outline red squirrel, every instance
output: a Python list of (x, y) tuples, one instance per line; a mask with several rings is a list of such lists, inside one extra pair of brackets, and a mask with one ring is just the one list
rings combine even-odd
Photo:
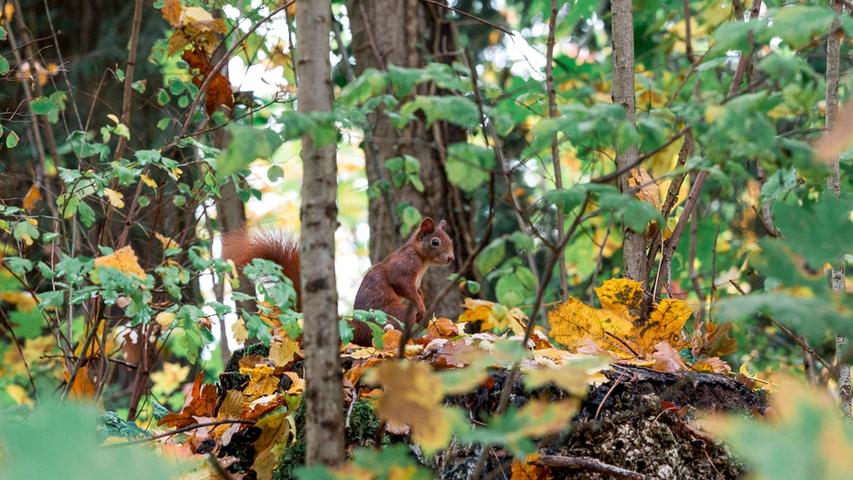
[[(430, 266), (441, 266), (450, 264), (454, 259), (453, 244), (447, 233), (447, 223), (443, 220), (436, 226), (434, 220), (426, 216), (405, 244), (368, 270), (359, 287), (354, 304), (356, 310), (381, 310), (395, 319), (389, 319), (390, 324), (399, 328), (401, 322), (423, 322), (426, 308), (420, 286), (423, 275)], [(271, 231), (249, 232), (243, 230), (227, 234), (223, 239), (223, 258), (231, 259), (239, 270), (257, 257), (280, 264), (285, 275), (292, 280), (297, 294), (297, 311), (301, 311), (299, 243), (279, 232)], [(372, 343), (372, 334), (369, 327), (362, 322), (353, 320), (354, 330), (353, 344), (369, 347)], [(410, 316), (405, 316), (410, 312), (409, 301), (412, 305)]]

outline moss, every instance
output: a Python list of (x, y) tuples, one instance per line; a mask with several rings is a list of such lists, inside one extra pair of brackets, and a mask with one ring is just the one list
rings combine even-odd
[[(380, 421), (372, 404), (366, 400), (358, 400), (352, 405), (352, 409), (349, 413), (349, 425), (345, 430), (345, 441), (348, 448), (364, 447), (373, 445), (380, 425)], [(290, 480), (296, 478), (293, 471), (298, 467), (304, 465), (305, 457), (305, 442), (304, 437), (305, 415), (304, 402), (295, 413), (296, 435), (296, 442), (287, 444), (280, 458), (278, 466), (273, 475), (273, 480)]]

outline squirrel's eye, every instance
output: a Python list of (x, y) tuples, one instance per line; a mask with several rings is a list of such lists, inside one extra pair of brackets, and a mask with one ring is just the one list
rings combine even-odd
[(440, 239), (436, 238), (432, 238), (431, 241), (431, 246), (436, 247), (438, 247), (440, 244)]

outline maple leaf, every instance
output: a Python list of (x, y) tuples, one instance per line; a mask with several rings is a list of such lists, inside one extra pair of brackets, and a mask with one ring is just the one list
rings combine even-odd
[(271, 394), (277, 390), (279, 378), (273, 375), (274, 371), (273, 367), (265, 365), (258, 365), (252, 368), (240, 367), (240, 373), (249, 375), (250, 379), (248, 385), (244, 388), (243, 393), (252, 398), (256, 398)]
[(386, 361), (371, 371), (367, 381), (381, 384), (384, 391), (377, 404), (377, 411), (383, 419), (391, 424), (410, 426), (413, 440), (429, 453), (446, 446), (453, 432), (453, 421), (451, 410), (443, 406), (442, 402), (444, 394), (440, 378), (434, 374), (428, 365), (422, 363), (405, 361)]
[(598, 298), (604, 308), (620, 315), (632, 321), (639, 317), (639, 312), (643, 298), (643, 289), (641, 283), (630, 279), (612, 279), (606, 281), (599, 287), (595, 289)]
[(602, 349), (624, 357), (634, 356), (632, 352), (628, 351), (613, 337), (622, 338), (629, 336), (633, 329), (633, 324), (629, 319), (606, 310), (597, 309), (586, 305), (576, 298), (570, 298), (555, 309), (549, 312), (548, 316), (551, 327), (551, 336), (559, 343), (570, 348), (576, 348), (584, 345), (586, 340), (590, 339)]
[(654, 350), (659, 342), (666, 341), (676, 348), (680, 349), (686, 347), (686, 343), (682, 337), (682, 331), (688, 318), (692, 315), (692, 311), (685, 301), (674, 299), (663, 299), (650, 314), (648, 319), (639, 330), (637, 337), (638, 345), (643, 352), (648, 352)]
[(271, 344), (269, 353), (269, 357), (273, 362), (276, 367), (283, 367), (294, 360), (296, 355), (302, 357), (304, 356), (297, 342), (285, 336), (282, 340), (274, 339)]
[(136, 255), (131, 246), (128, 245), (108, 255), (95, 258), (95, 272), (100, 268), (113, 268), (127, 275), (135, 276), (142, 280), (146, 280), (147, 276), (146, 272), (140, 266)]
[(521, 309), (516, 307), (510, 309), (498, 303), (478, 299), (466, 298), (464, 304), (465, 311), (458, 318), (458, 323), (469, 323), (479, 321), (481, 322), (480, 331), (493, 330), (491, 329), (503, 330), (508, 327), (517, 335), (523, 335), (526, 323), (527, 317)]
[(195, 417), (211, 417), (215, 409), (218, 397), (216, 385), (210, 384), (202, 384), (204, 376), (204, 372), (200, 371), (196, 377), (190, 391), (187, 395), (184, 405), (179, 413), (171, 413), (165, 416), (159, 421), (158, 425), (168, 425), (179, 428), (194, 424), (197, 421)]
[[(675, 299), (665, 299), (655, 306), (644, 321), (640, 321), (639, 316), (643, 295), (641, 283), (628, 279), (607, 280), (596, 292), (604, 308), (598, 309), (584, 304), (577, 299), (571, 298), (550, 312), (551, 336), (561, 344), (576, 352), (590, 354), (606, 354), (623, 359), (631, 359), (631, 364), (650, 365), (665, 371), (674, 371), (687, 368), (677, 352), (689, 346), (683, 332), (686, 322), (693, 313), (686, 301)], [(694, 339), (693, 345), (701, 345), (703, 341)], [(713, 368), (723, 368), (718, 362)]]

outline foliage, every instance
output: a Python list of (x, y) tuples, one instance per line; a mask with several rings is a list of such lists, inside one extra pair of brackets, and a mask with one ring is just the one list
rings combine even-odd
[[(558, 1), (553, 63), (546, 55), (550, 1), (449, 2), (470, 17), (423, 2), (433, 17), (451, 22), (459, 44), (418, 64), (350, 70), (359, 59), (345, 2), (335, 1), (334, 113), (305, 115), (296, 109), (292, 6), (268, 18), (283, 2), (164, 0), (143, 3), (141, 33), (128, 41), (134, 1), (99, 7), (98, 28), (82, 24), (91, 1), (64, 2), (6, 3), (0, 15), (0, 327), (0, 406), (8, 419), (0, 423), (0, 477), (166, 477), (180, 470), (142, 446), (98, 447), (210, 422), (161, 441), (159, 450), (197, 458), (211, 452), (227, 471), (269, 477), (281, 458), (288, 458), (289, 476), (302, 460), (303, 327), (293, 284), (273, 262), (257, 259), (241, 271), (219, 257), (222, 235), (241, 222), (299, 230), (300, 138), (338, 147), (341, 267), (356, 281), (365, 268), (368, 202), (386, 201), (388, 192), (443, 198), (466, 228), (454, 233), (458, 251), (476, 254), (449, 280), (467, 296), (457, 316), (435, 318), (406, 345), (381, 311), (344, 313), (341, 324), (347, 405), (371, 410), (365, 427), (392, 436), (381, 448), (355, 449), (342, 470), (303, 469), (297, 475), (386, 478), (429, 476), (423, 461), (455, 443), (499, 446), (517, 457), (513, 472), (537, 466), (518, 460), (536, 452), (540, 438), (567, 430), (587, 389), (613, 361), (679, 374), (693, 370), (734, 376), (757, 388), (769, 385), (749, 372), (788, 371), (832, 392), (837, 390), (836, 369), (820, 367), (828, 358), (850, 359), (834, 337), (851, 336), (851, 294), (832, 290), (826, 277), (850, 264), (853, 233), (850, 137), (842, 127), (826, 134), (826, 37), (853, 35), (853, 17), (813, 1), (766, 5), (756, 18), (739, 18), (743, 3), (703, 0), (674, 4), (634, 3), (636, 114), (632, 121), (611, 98), (613, 76), (610, 17), (596, 1)], [(710, 424), (760, 476), (844, 476), (850, 432), (831, 415), (832, 404), (786, 381), (773, 391), (778, 417), (769, 422), (728, 418)], [(519, 363), (529, 401), (476, 420), (449, 400), (473, 391), (495, 393), (493, 377)], [(627, 231), (643, 235), (650, 276), (640, 281), (622, 279), (622, 240)], [(382, 116), (401, 138), (395, 154), (371, 164), (370, 141)], [(403, 235), (430, 213), (404, 201), (380, 207)], [(442, 162), (436, 179), (412, 148), (423, 132)], [(850, 43), (842, 41), (840, 97), (851, 101)], [(614, 154), (636, 146), (640, 163), (616, 179)], [(374, 337), (372, 348), (354, 347), (351, 320), (365, 322)], [(839, 160), (841, 194), (826, 187), (832, 160)], [(544, 81), (547, 61), (553, 65), (554, 106)], [(69, 397), (102, 406), (97, 430), (95, 410), (69, 402)], [(567, 279), (545, 278), (551, 257)], [(135, 68), (127, 68), (130, 45), (139, 50)], [(360, 448), (374, 442), (349, 428)], [(379, 181), (365, 182), (366, 168), (379, 170)], [(541, 394), (552, 386), (563, 392), (559, 398)]]

